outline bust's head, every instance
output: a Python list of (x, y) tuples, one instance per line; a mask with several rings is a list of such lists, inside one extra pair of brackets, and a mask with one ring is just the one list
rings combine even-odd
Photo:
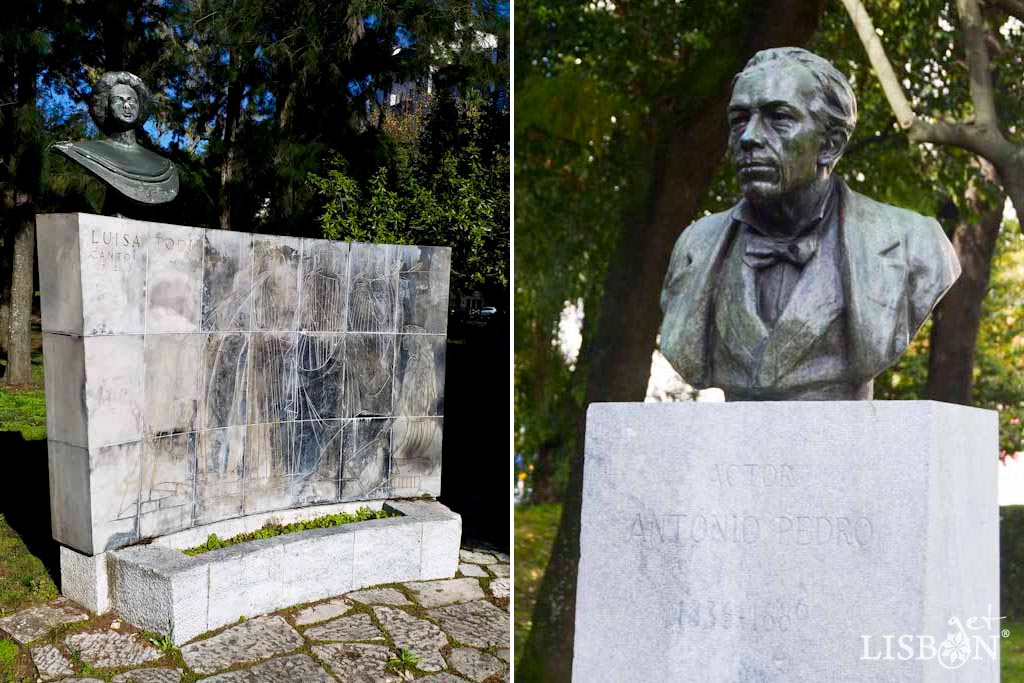
[(801, 190), (814, 183), (826, 181), (842, 154), (856, 124), (856, 102), (853, 92), (844, 76), (825, 59), (800, 48), (776, 48), (757, 52), (734, 79), (732, 96), (728, 108), (730, 153), (744, 194), (752, 201), (772, 201)]
[(101, 77), (94, 87), (90, 100), (90, 113), (98, 128), (107, 135), (135, 129), (141, 127), (148, 117), (150, 108), (150, 93), (144, 83), (136, 75), (126, 72), (108, 72)]

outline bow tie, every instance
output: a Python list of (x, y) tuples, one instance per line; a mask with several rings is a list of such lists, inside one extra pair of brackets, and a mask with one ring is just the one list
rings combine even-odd
[(808, 234), (794, 240), (781, 240), (767, 237), (750, 231), (747, 237), (746, 248), (743, 260), (749, 266), (756, 269), (763, 269), (774, 265), (780, 261), (786, 261), (798, 267), (803, 267), (817, 251), (819, 239), (816, 232)]

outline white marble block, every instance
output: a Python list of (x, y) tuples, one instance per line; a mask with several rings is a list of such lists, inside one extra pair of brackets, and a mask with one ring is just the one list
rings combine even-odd
[(54, 214), (37, 216), (53, 536), (58, 542), (89, 556), (205, 524), (305, 506), (439, 495), (450, 248), (404, 245), (362, 244), (196, 228), (84, 214)]
[(996, 412), (927, 401), (594, 404), (588, 411), (573, 670), (574, 682), (660, 681), (713, 683), (822, 682), (936, 682), (993, 683), (999, 680), (1000, 631), (997, 477), (998, 425)]

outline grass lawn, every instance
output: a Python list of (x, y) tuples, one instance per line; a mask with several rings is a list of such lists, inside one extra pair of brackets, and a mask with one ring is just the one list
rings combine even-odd
[(530, 618), (536, 594), (550, 554), (561, 512), (561, 505), (516, 505), (514, 512), (514, 544), (515, 580), (514, 640), (516, 653), (521, 653), (531, 625)]
[[(51, 600), (57, 596), (57, 590), (42, 561), (32, 553), (17, 530), (48, 528), (47, 520), (38, 520), (39, 524), (26, 525), (23, 519), (28, 516), (38, 516), (48, 510), (49, 504), (25, 505), (23, 496), (28, 495), (34, 499), (46, 495), (38, 474), (45, 471), (36, 467), (37, 476), (28, 478), (25, 460), (45, 456), (45, 444), (33, 444), (34, 451), (26, 452), (23, 441), (37, 441), (46, 439), (46, 417), (43, 384), (43, 366), (41, 333), (37, 330), (33, 333), (32, 348), (32, 384), (12, 387), (0, 383), (0, 432), (20, 432), (21, 437), (8, 435), (0, 440), (3, 447), (0, 456), (5, 471), (16, 481), (21, 480), (21, 488), (8, 490), (0, 508), (0, 618), (35, 603)], [(0, 640), (0, 668), (6, 660), (5, 654), (8, 650)], [(0, 364), (0, 369), (7, 363), (4, 359)], [(8, 480), (8, 486), (15, 485)]]
[(1010, 637), (1002, 640), (1001, 661), (1002, 683), (1024, 683), (1024, 622), (1003, 622), (1002, 629), (1010, 631)]
[(32, 554), (20, 537), (8, 524), (5, 515), (0, 514), (0, 617), (8, 615), (19, 609), (34, 603), (49, 601), (57, 597), (57, 589), (47, 572), (41, 560)]
[(40, 440), (46, 438), (46, 425), (44, 393), (42, 388), (29, 387), (16, 389), (4, 387), (0, 389), (0, 431), (13, 431), (20, 432), (26, 440)]
[[(20, 609), (57, 598), (58, 591), (41, 560), (32, 554), (20, 537), (8, 524), (5, 515), (0, 514), (0, 617), (6, 616)], [(15, 641), (0, 639), (0, 681), (7, 683), (34, 683), (33, 669), (27, 649), (18, 647)]]
[[(514, 516), (515, 550), (515, 601), (514, 630), (515, 652), (520, 655), (530, 629), (530, 618), (535, 598), (553, 543), (561, 510), (559, 505), (515, 506)], [(1024, 683), (1024, 622), (1010, 622), (1004, 621), (1001, 628), (1010, 631), (1010, 637), (1002, 640), (1001, 661), (1002, 683)]]
[[(0, 618), (26, 607), (54, 599), (58, 594), (57, 588), (42, 561), (29, 550), (19, 533), (13, 529), (4, 513), (0, 511)], [(12, 388), (0, 383), (0, 432), (19, 432), (26, 441), (44, 440), (46, 436), (46, 418), (43, 385), (43, 367), (41, 333), (35, 329), (32, 341), (32, 384)], [(31, 683), (35, 680), (33, 666), (27, 650), (10, 640), (0, 639), (0, 681), (15, 683)], [(0, 460), (16, 479), (24, 464)], [(26, 457), (26, 452), (21, 451), (0, 454), (0, 458)], [(0, 372), (7, 363), (4, 359), (0, 364)], [(33, 495), (41, 495), (38, 488), (32, 491)], [(7, 444), (15, 442), (0, 440)]]
[[(20, 432), (26, 440), (38, 440), (46, 438), (46, 417), (43, 384), (43, 361), (41, 347), (41, 335), (37, 332), (33, 336), (32, 371), (32, 383), (24, 386), (10, 387), (0, 384), (0, 431)], [(5, 365), (7, 361), (0, 361), (0, 369)]]

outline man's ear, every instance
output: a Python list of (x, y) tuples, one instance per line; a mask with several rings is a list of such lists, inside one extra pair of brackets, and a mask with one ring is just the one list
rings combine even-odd
[(848, 142), (848, 133), (837, 126), (824, 134), (824, 139), (818, 160), (818, 164), (826, 168), (831, 172), (843, 153)]

